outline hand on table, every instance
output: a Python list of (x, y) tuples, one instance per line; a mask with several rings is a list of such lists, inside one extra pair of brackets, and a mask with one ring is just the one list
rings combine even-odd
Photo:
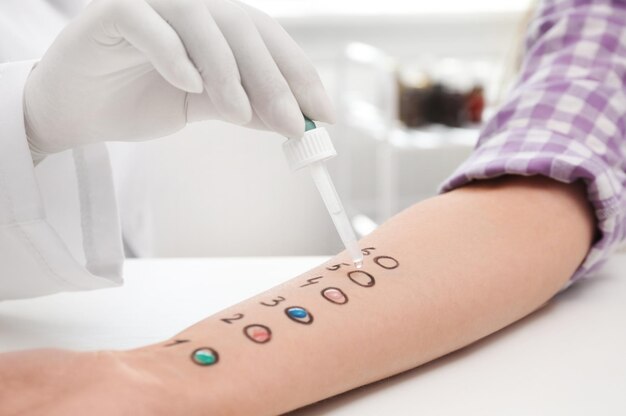
[(64, 29), (28, 77), (24, 99), (26, 129), (33, 154), (45, 155), (82, 145), (109, 140), (142, 140), (164, 136), (179, 130), (191, 121), (218, 119), (251, 127), (273, 130), (287, 137), (300, 137), (304, 129), (302, 113), (314, 119), (331, 122), (333, 118), (332, 106), (315, 69), (304, 53), (281, 27), (269, 16), (236, 0), (95, 0), (72, 22)]

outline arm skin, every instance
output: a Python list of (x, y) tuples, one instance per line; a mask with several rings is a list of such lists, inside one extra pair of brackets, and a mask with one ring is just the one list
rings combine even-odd
[[(568, 185), (544, 178), (507, 177), (473, 184), (415, 205), (398, 215), (361, 241), (361, 247), (376, 247), (365, 259), (363, 270), (375, 276), (375, 286), (362, 287), (349, 280), (345, 274), (354, 267), (345, 265), (333, 272), (325, 268), (349, 260), (344, 252), (325, 264), (279, 286), (202, 321), (172, 338), (191, 341), (170, 346), (170, 341), (127, 352), (75, 353), (61, 352), (49, 370), (35, 370), (38, 358), (27, 352), (7, 354), (0, 362), (0, 381), (11, 387), (5, 398), (2, 393), (4, 385), (0, 384), (0, 411), (27, 408), (16, 395), (40, 401), (39, 407), (31, 403), (29, 408), (47, 414), (114, 414), (127, 411), (133, 414), (240, 415), (262, 415), (279, 414), (420, 365), (469, 344), (500, 329), (540, 308), (565, 284), (587, 254), (594, 237), (594, 218), (581, 184)], [(261, 323), (271, 328), (274, 337), (264, 345), (253, 343), (241, 333), (244, 325)], [(190, 353), (205, 345), (219, 352), (219, 363), (204, 368), (192, 362)], [(310, 326), (288, 320), (283, 308), (294, 305), (304, 306), (315, 316)], [(350, 300), (344, 305), (331, 304), (319, 294), (327, 286), (341, 287)], [(44, 372), (69, 373), (77, 388), (49, 386), (53, 378)], [(398, 260), (400, 266), (389, 271), (375, 264), (373, 258), (384, 254)], [(260, 305), (279, 296), (288, 299), (275, 307)], [(242, 312), (246, 317), (229, 324), (221, 320)], [(317, 283), (302, 288), (309, 278), (323, 276)]]

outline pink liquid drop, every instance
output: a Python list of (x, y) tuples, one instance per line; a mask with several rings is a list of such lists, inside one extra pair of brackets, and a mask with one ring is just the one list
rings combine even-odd
[(330, 288), (323, 291), (323, 296), (328, 300), (334, 303), (341, 304), (345, 303), (347, 302), (347, 298), (343, 292), (341, 290), (333, 288)]
[(251, 325), (245, 329), (245, 332), (248, 337), (255, 342), (259, 343), (263, 343), (268, 342), (271, 338), (271, 333), (266, 327), (259, 325)]

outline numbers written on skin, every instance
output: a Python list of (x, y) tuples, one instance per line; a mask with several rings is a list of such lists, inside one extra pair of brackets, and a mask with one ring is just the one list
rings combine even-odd
[[(273, 339), (274, 334), (270, 327), (264, 324), (248, 321), (244, 313), (236, 313), (219, 319), (226, 324), (241, 327), (243, 335), (251, 342), (261, 345), (268, 344)], [(355, 270), (353, 264), (342, 262), (326, 267), (326, 271), (335, 272), (348, 268), (345, 274), (346, 280), (361, 288), (373, 288), (377, 282), (375, 275), (375, 271), (362, 269)], [(295, 305), (283, 308), (283, 316), (298, 324), (312, 325), (314, 321), (313, 313), (304, 306)], [(367, 247), (362, 249), (363, 256), (371, 256), (371, 261), (373, 265), (385, 270), (396, 270), (401, 264), (393, 256), (383, 255), (372, 256), (377, 249), (373, 247)], [(348, 304), (349, 294), (346, 289), (334, 286), (323, 287), (319, 295), (329, 303), (340, 306)], [(209, 366), (219, 362), (219, 356), (217, 351), (210, 347), (200, 347), (193, 351), (191, 358), (196, 365)], [(289, 300), (283, 296), (277, 296), (270, 299), (259, 301), (260, 306), (273, 308)], [(298, 288), (305, 288), (323, 283), (327, 276), (317, 276), (306, 279)], [(185, 339), (174, 339), (163, 345), (169, 347), (185, 344), (192, 341)]]

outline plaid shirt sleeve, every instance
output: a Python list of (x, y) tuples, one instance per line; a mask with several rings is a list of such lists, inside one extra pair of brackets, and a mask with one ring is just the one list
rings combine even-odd
[(485, 126), (473, 153), (442, 186), (441, 190), (445, 192), (464, 185), (472, 181), (506, 175), (542, 175), (566, 183), (582, 180), (586, 185), (588, 198), (594, 208), (601, 237), (592, 248), (570, 282), (589, 275), (596, 270), (626, 236), (626, 196), (624, 192), (626, 173), (626, 1), (606, 0), (549, 0), (542, 3), (530, 28), (527, 38), (525, 59), (518, 82), (496, 114)]

